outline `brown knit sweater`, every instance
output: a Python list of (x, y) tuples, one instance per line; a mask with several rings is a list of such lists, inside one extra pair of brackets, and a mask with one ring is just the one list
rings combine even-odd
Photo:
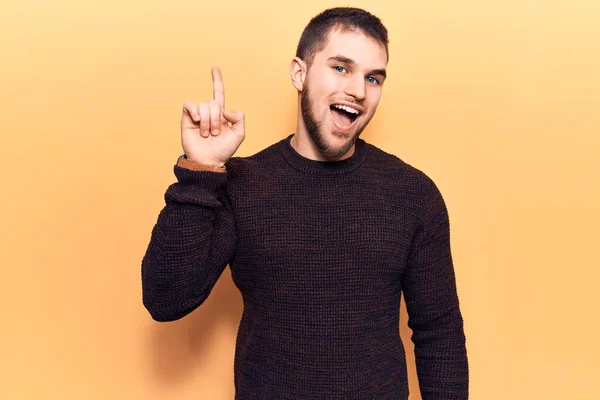
[(236, 342), (234, 363), (236, 400), (396, 400), (408, 398), (407, 372), (404, 348), (399, 335), (400, 295), (404, 292), (414, 342), (419, 383), (423, 400), (468, 399), (468, 368), (463, 321), (459, 307), (450, 247), (448, 211), (435, 183), (423, 173), (397, 158), (359, 139), (353, 156), (341, 162), (320, 162), (301, 157), (290, 145), (290, 136), (250, 157), (234, 157), (226, 164), (226, 173), (173, 167), (177, 180), (165, 193), (166, 206), (160, 213), (142, 263), (143, 303), (156, 321), (169, 321), (183, 317), (203, 303), (226, 266), (230, 265), (233, 281), (242, 293), (244, 308)]

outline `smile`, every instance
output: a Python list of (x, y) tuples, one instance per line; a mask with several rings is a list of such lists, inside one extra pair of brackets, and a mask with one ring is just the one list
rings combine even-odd
[(355, 107), (349, 105), (341, 104), (332, 104), (330, 107), (331, 112), (334, 123), (340, 130), (345, 131), (350, 130), (353, 126), (358, 117), (362, 114), (362, 111)]

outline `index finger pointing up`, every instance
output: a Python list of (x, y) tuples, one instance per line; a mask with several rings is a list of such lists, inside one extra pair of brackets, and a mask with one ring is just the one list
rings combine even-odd
[(220, 104), (221, 108), (224, 108), (224, 89), (222, 77), (219, 67), (212, 67), (213, 90), (213, 95), (214, 99)]

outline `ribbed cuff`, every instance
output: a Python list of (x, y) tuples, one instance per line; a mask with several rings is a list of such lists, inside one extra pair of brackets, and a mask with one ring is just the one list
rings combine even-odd
[(180, 203), (188, 203), (212, 207), (219, 207), (220, 203), (217, 198), (217, 191), (227, 182), (227, 174), (218, 172), (206, 171), (196, 171), (174, 165), (174, 172), (178, 182), (169, 187), (165, 195), (167, 201), (174, 201)]

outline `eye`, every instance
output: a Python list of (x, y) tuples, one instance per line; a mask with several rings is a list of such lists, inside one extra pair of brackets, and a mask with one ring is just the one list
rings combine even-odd
[(338, 72), (342, 73), (347, 72), (346, 68), (345, 68), (341, 66), (334, 66), (333, 68)]
[(370, 76), (366, 78), (369, 83), (378, 84), (380, 83), (378, 79), (372, 76)]

